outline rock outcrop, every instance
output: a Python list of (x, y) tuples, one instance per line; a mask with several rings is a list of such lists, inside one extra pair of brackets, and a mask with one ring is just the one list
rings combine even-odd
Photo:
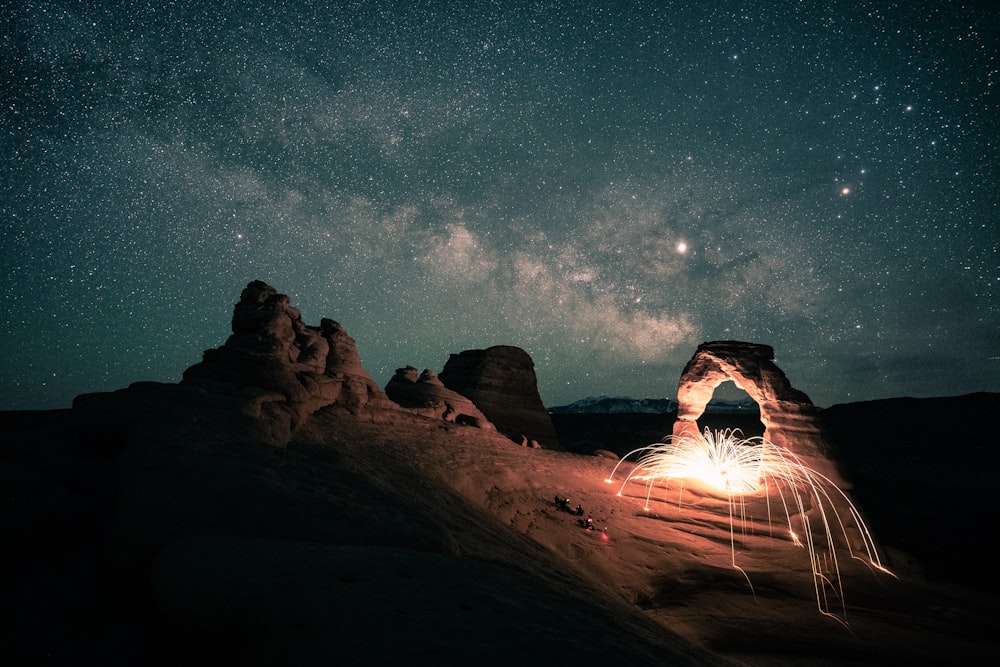
[(438, 377), (444, 386), (470, 399), (495, 426), (497, 430), (518, 443), (550, 449), (559, 449), (558, 437), (551, 419), (544, 407), (537, 389), (537, 382), (531, 357), (521, 348), (510, 346), (494, 346), (486, 349), (468, 350), (452, 355)]
[(402, 407), (427, 416), (470, 425), (490, 430), (496, 430), (494, 426), (470, 399), (446, 387), (432, 370), (426, 369), (418, 375), (417, 369), (411, 365), (397, 370), (385, 387), (385, 393), (393, 401)]
[(302, 322), (300, 311), (291, 305), (288, 297), (262, 281), (253, 281), (243, 290), (232, 317), (232, 334), (222, 347), (205, 351), (202, 361), (184, 371), (182, 384), (208, 386), (227, 392), (239, 391), (247, 401), (245, 410), (254, 417), (272, 421), (288, 432), (295, 429), (306, 417), (321, 408), (335, 404), (355, 413), (364, 409), (389, 407), (393, 405), (363, 367), (354, 341), (338, 322), (324, 318), (318, 328)]
[(774, 363), (774, 349), (767, 345), (735, 341), (715, 341), (701, 344), (682, 372), (677, 392), (678, 412), (672, 435), (702, 435), (697, 423), (719, 384), (730, 380), (757, 402), (760, 409), (760, 419), (765, 428), (764, 437), (779, 447), (792, 452), (811, 468), (827, 477), (842, 489), (845, 485), (826, 453), (815, 407), (806, 394), (792, 387), (786, 376)]

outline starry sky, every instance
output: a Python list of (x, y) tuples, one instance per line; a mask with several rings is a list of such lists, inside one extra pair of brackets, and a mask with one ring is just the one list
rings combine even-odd
[(78, 393), (115, 390), (141, 380), (171, 382), (229, 336), (232, 308), (246, 283), (260, 278), (291, 297), (308, 325), (334, 318), (355, 338), (366, 369), (381, 386), (406, 364), (440, 372), (451, 353), (501, 344), (522, 346), (533, 358), (543, 403), (555, 407), (588, 396), (673, 397), (682, 368), (702, 341), (733, 339), (772, 345), (784, 374), (819, 406), (876, 398), (1000, 391), (1000, 14), (990, 2), (553, 2), (99, 2), (13, 1), (0, 8), (0, 409), (67, 408)]

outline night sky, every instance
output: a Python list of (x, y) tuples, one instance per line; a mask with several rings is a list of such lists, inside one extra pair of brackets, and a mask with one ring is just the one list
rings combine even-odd
[(67, 408), (76, 394), (118, 389), (140, 380), (172, 381), (228, 337), (233, 306), (246, 283), (260, 278), (291, 297), (308, 325), (334, 318), (355, 338), (366, 369), (382, 387), (400, 366), (441, 370), (451, 353), (501, 344), (521, 346), (533, 357), (543, 402), (550, 407), (592, 395), (674, 397), (681, 369), (702, 341), (732, 339), (772, 345), (779, 368), (818, 405), (899, 396), (941, 396), (1000, 389), (1000, 13), (991, 2), (417, 2), (298, 3), (218, 2), (94, 3), (13, 1), (0, 8), (0, 409)]

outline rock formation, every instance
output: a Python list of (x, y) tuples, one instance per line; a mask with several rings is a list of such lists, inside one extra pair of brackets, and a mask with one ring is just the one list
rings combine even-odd
[(289, 431), (297, 427), (307, 416), (328, 405), (336, 404), (354, 412), (368, 408), (388, 407), (393, 405), (363, 367), (354, 341), (338, 322), (324, 318), (318, 328), (304, 324), (299, 310), (290, 304), (290, 299), (262, 281), (253, 281), (243, 290), (232, 317), (232, 334), (222, 347), (205, 351), (202, 361), (184, 371), (182, 384), (208, 386), (224, 391), (240, 390), (247, 401), (246, 410), (253, 416), (267, 420), (275, 420)]
[(521, 444), (553, 449), (560, 448), (553, 423), (540, 398), (532, 359), (523, 349), (511, 346), (494, 346), (486, 349), (468, 350), (451, 355), (439, 377), (444, 386), (470, 399), (495, 426), (504, 435)]
[(363, 366), (354, 340), (338, 322), (323, 317), (319, 327), (306, 325), (288, 297), (259, 279), (245, 286), (231, 318), (232, 333), (222, 346), (204, 351), (202, 361), (184, 371), (178, 394), (168, 387), (138, 387), (128, 396), (93, 395), (79, 398), (91, 415), (100, 415), (126, 400), (145, 406), (165, 392), (176, 395), (180, 404), (191, 400), (235, 404), (248, 422), (241, 426), (274, 445), (284, 446), (310, 416), (329, 406), (376, 421), (392, 420), (406, 411), (490, 430), (498, 430), (518, 444), (559, 448), (554, 426), (538, 395), (532, 359), (520, 348), (503, 346), (452, 355), (440, 379), (429, 369), (418, 376), (416, 367), (399, 368), (383, 392)]
[(760, 419), (765, 428), (764, 437), (774, 444), (795, 454), (809, 467), (827, 477), (841, 488), (846, 487), (831, 461), (827, 458), (815, 407), (806, 394), (793, 388), (783, 372), (775, 365), (773, 348), (767, 345), (735, 341), (715, 341), (701, 344), (682, 372), (677, 392), (678, 410), (673, 436), (691, 435), (702, 436), (697, 421), (704, 411), (716, 388), (725, 381), (731, 381), (756, 401), (760, 409)]
[(469, 424), (481, 428), (495, 430), (494, 426), (469, 398), (445, 387), (433, 371), (426, 369), (418, 376), (417, 369), (411, 365), (397, 370), (385, 387), (385, 394), (396, 403), (405, 408), (431, 417), (440, 418), (453, 422)]

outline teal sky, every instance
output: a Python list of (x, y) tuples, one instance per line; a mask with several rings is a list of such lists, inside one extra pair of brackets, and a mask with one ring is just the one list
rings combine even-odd
[(398, 366), (442, 369), (450, 353), (502, 344), (521, 346), (534, 358), (542, 400), (551, 407), (591, 395), (673, 396), (681, 369), (702, 341), (732, 339), (770, 344), (789, 380), (821, 406), (864, 399), (1000, 391), (1000, 136), (1000, 14), (986, 3), (892, 2), (598, 3), (506, 2), (290, 3), (249, 2), (140, 3), (15, 2), (2, 8), (0, 103), (0, 409), (67, 407), (76, 394), (117, 389), (139, 380), (175, 382), (205, 349), (223, 345), (241, 288), (258, 278), (289, 295), (308, 325), (335, 318), (355, 338), (366, 368), (383, 387)]

